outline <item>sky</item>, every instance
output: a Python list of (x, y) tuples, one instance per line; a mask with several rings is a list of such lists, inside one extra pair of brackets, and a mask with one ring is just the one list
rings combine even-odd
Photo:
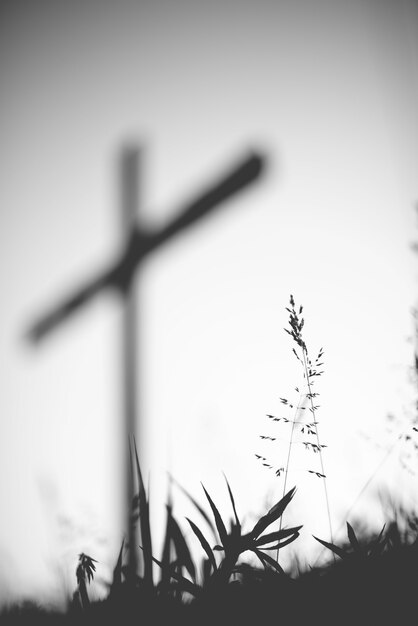
[[(409, 375), (413, 352), (413, 307), (416, 302), (416, 259), (410, 247), (417, 238), (418, 6), (414, 0), (304, 0), (221, 2), (105, 0), (15, 2), (1, 6), (0, 35), (1, 106), (0, 279), (2, 302), (0, 313), (0, 502), (1, 602), (21, 592), (51, 599), (74, 590), (77, 554), (83, 551), (100, 560), (99, 576), (107, 580), (121, 543), (121, 466), (120, 303), (113, 293), (104, 293), (36, 348), (24, 340), (31, 323), (114, 259), (122, 245), (117, 166), (123, 144), (141, 146), (139, 219), (148, 228), (160, 229), (193, 197), (251, 150), (263, 154), (268, 165), (257, 182), (149, 257), (138, 275), (140, 330), (138, 393), (142, 416), (141, 463), (151, 489), (151, 504), (157, 536), (164, 516), (168, 471), (203, 504), (202, 481), (225, 513), (228, 506), (223, 471), (233, 488), (240, 514), (249, 522), (280, 498), (284, 484), (254, 458), (266, 450), (283, 459), (284, 448), (268, 448), (258, 435), (274, 432), (265, 414), (281, 414), (280, 397), (290, 397), (301, 376), (285, 327), (290, 293), (304, 307), (306, 340), (313, 356), (324, 347), (324, 373), (317, 383), (321, 407), (318, 415), (334, 532), (354, 502), (359, 516), (371, 509), (377, 483), (409, 496), (409, 473), (401, 468), (397, 446), (379, 468), (404, 421), (411, 420), (414, 392)], [(298, 487), (289, 518), (302, 525), (305, 555), (316, 554), (312, 533), (329, 539), (321, 480), (305, 471), (309, 461), (297, 454), (287, 482)], [(195, 514), (177, 492), (175, 514)], [(358, 502), (356, 498), (378, 467), (374, 482)], [(274, 434), (286, 442), (289, 434), (281, 425)]]

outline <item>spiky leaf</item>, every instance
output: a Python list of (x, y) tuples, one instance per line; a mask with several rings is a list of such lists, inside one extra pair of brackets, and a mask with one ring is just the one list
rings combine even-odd
[(216, 531), (213, 523), (211, 519), (204, 509), (200, 505), (186, 489), (176, 480), (173, 476), (169, 475), (171, 481), (175, 483), (176, 485), (195, 507), (206, 522), (212, 531), (214, 535)]
[(294, 536), (295, 540), (299, 534), (299, 530), (303, 527), (301, 526), (291, 528), (287, 529), (282, 529), (278, 531), (267, 534), (260, 537), (255, 541), (255, 545), (258, 546), (264, 545), (270, 543), (274, 541), (279, 541)]
[(346, 522), (347, 528), (347, 533), (350, 544), (355, 552), (357, 553), (361, 552), (361, 548), (353, 528), (349, 523), (348, 521)]
[(217, 570), (216, 560), (212, 550), (208, 542), (204, 536), (202, 532), (198, 527), (193, 521), (186, 517), (186, 518), (192, 529), (192, 530), (198, 539), (203, 549), (207, 555), (210, 563), (215, 571)]
[(347, 558), (348, 554), (341, 548), (333, 544), (320, 539), (315, 536), (313, 536), (315, 540), (316, 540), (324, 546), (343, 559)]
[(193, 562), (189, 548), (180, 528), (174, 517), (170, 513), (169, 526), (170, 537), (171, 537), (173, 541), (178, 559), (178, 564), (181, 568), (183, 565), (189, 573), (192, 579), (195, 579), (196, 575), (195, 566)]
[[(141, 538), (144, 556), (144, 579), (148, 584), (153, 585), (152, 558), (152, 544), (150, 524), (149, 505), (140, 467), (138, 455), (135, 438), (133, 436), (133, 444), (135, 457), (136, 469), (139, 487), (139, 492), (140, 522)], [(133, 549), (131, 545), (129, 549)]]
[(284, 571), (277, 561), (276, 561), (271, 557), (268, 555), (257, 549), (254, 549), (253, 551), (259, 559), (265, 568), (268, 565), (274, 570), (278, 573), (284, 575)]
[[(185, 591), (196, 597), (200, 594), (201, 588), (196, 584), (174, 571), (173, 568), (170, 568), (170, 576), (179, 583), (181, 590)], [(154, 557), (151, 559), (161, 568), (163, 567), (160, 561)]]
[(123, 556), (124, 540), (122, 540), (122, 543), (117, 561), (113, 571), (113, 578), (110, 591), (111, 593), (120, 588), (122, 581), (122, 562)]
[(225, 474), (224, 475), (224, 476), (227, 486), (232, 506), (235, 518), (235, 522), (236, 526), (240, 528), (241, 526), (237, 513), (236, 508), (235, 501), (229, 483)]
[(202, 483), (203, 489), (211, 507), (214, 517), (216, 525), (222, 545), (226, 548), (228, 541), (228, 534), (225, 525), (219, 512), (216, 506), (208, 493)]
[(381, 531), (380, 531), (379, 535), (373, 544), (370, 551), (369, 556), (372, 557), (377, 556), (381, 554), (385, 548), (387, 540), (387, 538), (382, 539), (386, 524), (384, 524)]
[(269, 510), (267, 514), (262, 517), (256, 524), (250, 534), (253, 538), (257, 538), (265, 529), (275, 521), (281, 517), (281, 516), (293, 497), (296, 491), (296, 487), (293, 487), (276, 505)]

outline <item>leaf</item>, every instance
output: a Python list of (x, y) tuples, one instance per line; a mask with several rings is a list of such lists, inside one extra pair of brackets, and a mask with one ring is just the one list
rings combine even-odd
[(175, 483), (176, 485), (190, 501), (195, 507), (203, 518), (207, 523), (214, 534), (215, 534), (215, 528), (211, 519), (207, 513), (183, 486), (173, 477), (169, 475), (171, 481)]
[[(144, 580), (153, 587), (152, 549), (152, 545), (149, 510), (149, 503), (147, 499), (145, 488), (142, 477), (136, 444), (135, 437), (132, 438), (135, 456), (136, 468), (139, 486), (140, 525), (141, 535), (141, 540), (143, 545), (144, 561)], [(129, 545), (129, 550), (133, 549), (133, 547)]]
[(262, 547), (263, 550), (277, 550), (282, 548), (291, 543), (297, 539), (300, 533), (296, 533), (296, 534), (281, 542), (271, 545)]
[(347, 520), (346, 524), (347, 526), (347, 533), (349, 541), (352, 547), (355, 552), (361, 552), (361, 548), (357, 538), (354, 530)]
[(260, 537), (255, 541), (255, 545), (258, 546), (273, 542), (274, 541), (279, 541), (293, 535), (299, 535), (299, 530), (303, 527), (301, 526), (294, 527), (287, 529), (283, 529), (264, 535)]
[[(182, 590), (187, 592), (194, 596), (198, 596), (201, 592), (201, 588), (196, 584), (184, 577), (174, 571), (170, 571), (170, 576), (176, 580), (181, 586)], [(156, 558), (152, 557), (152, 560), (160, 567), (162, 567), (162, 563)]]
[(76, 572), (77, 581), (79, 584), (81, 580), (86, 580), (86, 575), (89, 583), (93, 580), (96, 569), (94, 563), (98, 561), (87, 555), (83, 553), (79, 553), (79, 563)]
[(344, 559), (348, 556), (346, 552), (341, 548), (333, 544), (320, 539), (313, 535), (314, 539), (316, 540), (341, 558)]
[(207, 555), (210, 562), (215, 572), (217, 569), (216, 561), (212, 550), (208, 542), (201, 531), (195, 523), (186, 517), (186, 518), (192, 529), (192, 530), (198, 539), (203, 549)]
[(235, 518), (235, 522), (237, 527), (241, 528), (241, 525), (237, 514), (235, 502), (232, 491), (230, 487), (229, 483), (225, 474), (223, 474), (226, 482), (231, 502)]
[(195, 579), (196, 575), (195, 567), (186, 541), (178, 524), (173, 515), (170, 515), (169, 521), (170, 535), (173, 541), (178, 559), (178, 563), (180, 567), (184, 566), (189, 573), (192, 579)]
[(166, 507), (167, 511), (166, 525), (163, 548), (162, 553), (162, 566), (161, 564), (162, 571), (160, 583), (164, 587), (169, 584), (170, 574), (171, 539), (170, 523), (170, 519), (172, 515), (171, 493), (169, 492), (168, 503)]
[(208, 500), (212, 510), (215, 519), (215, 523), (218, 530), (219, 536), (221, 540), (222, 545), (226, 548), (228, 541), (228, 534), (225, 526), (221, 516), (218, 510), (202, 483), (202, 487)]
[(384, 524), (381, 530), (370, 551), (369, 556), (373, 557), (378, 555), (382, 553), (385, 547), (387, 541), (387, 537), (382, 541), (383, 532), (384, 532), (386, 524)]
[(253, 551), (259, 559), (265, 568), (267, 563), (272, 569), (273, 569), (280, 574), (285, 575), (284, 571), (277, 561), (276, 561), (271, 557), (260, 550), (256, 549), (253, 549)]
[(110, 593), (114, 592), (118, 588), (122, 585), (122, 561), (124, 544), (124, 540), (122, 540), (122, 543), (117, 561), (113, 571), (113, 579), (111, 585)]
[(281, 516), (296, 492), (296, 487), (293, 487), (276, 505), (269, 510), (267, 514), (262, 517), (256, 524), (250, 534), (253, 538), (257, 538), (264, 530)]

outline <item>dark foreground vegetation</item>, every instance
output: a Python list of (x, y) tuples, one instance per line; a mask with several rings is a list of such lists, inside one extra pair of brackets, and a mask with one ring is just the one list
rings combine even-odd
[[(92, 604), (74, 600), (66, 613), (54, 613), (33, 605), (16, 606), (2, 612), (1, 624), (104, 624), (185, 625), (270, 624), (375, 625), (407, 625), (418, 624), (418, 545), (415, 528), (411, 525), (405, 533), (394, 522), (378, 537), (357, 538), (349, 526), (350, 538), (345, 545), (335, 546), (336, 560), (325, 566), (300, 573), (291, 577), (268, 565), (264, 568), (236, 564), (228, 580), (214, 574), (192, 594), (181, 592), (183, 585), (172, 578), (164, 584), (160, 578), (158, 585), (152, 586), (141, 576), (133, 586), (128, 580), (117, 581), (118, 571), (107, 599)], [(226, 555), (216, 571), (220, 572), (226, 560)], [(177, 559), (179, 572), (186, 566)], [(182, 580), (178, 572), (176, 579)]]
[[(229, 495), (230, 507), (226, 518), (204, 486), (202, 496), (207, 500), (204, 508), (183, 490), (192, 502), (196, 514), (180, 522), (174, 517), (170, 485), (162, 553), (156, 556), (153, 546), (149, 510), (149, 498), (142, 477), (135, 441), (131, 447), (135, 494), (133, 499), (129, 546), (122, 543), (107, 597), (99, 602), (90, 602), (89, 585), (96, 573), (96, 562), (90, 555), (80, 554), (75, 577), (75, 593), (65, 612), (56, 612), (28, 603), (4, 608), (0, 615), (0, 625), (53, 624), (65, 626), (110, 624), (155, 626), (294, 625), (316, 624), (324, 626), (401, 626), (418, 625), (418, 519), (400, 508), (377, 534), (362, 526), (346, 524), (346, 540), (337, 544), (315, 537), (329, 557), (323, 565), (300, 568), (297, 562), (286, 563), (286, 572), (281, 565), (288, 546), (298, 541), (301, 526), (288, 527), (283, 524), (283, 514), (292, 503), (296, 488), (286, 489), (292, 447), (299, 433), (303, 434), (301, 444), (320, 459), (319, 469), (309, 465), (308, 472), (323, 482), (326, 508), (329, 512), (325, 470), (317, 424), (317, 392), (312, 388), (321, 373), (322, 348), (312, 362), (302, 335), (304, 321), (291, 296), (289, 312), (289, 332), (295, 345), (293, 351), (303, 370), (304, 389), (295, 388), (300, 397), (294, 405), (283, 397), (281, 403), (293, 412), (291, 418), (268, 415), (270, 423), (281, 421), (290, 426), (289, 451), (284, 466), (276, 467), (262, 455), (256, 455), (267, 469), (284, 478), (283, 494), (280, 500), (249, 529), (244, 532), (236, 510), (234, 495), (227, 479), (225, 488)], [(195, 558), (185, 536), (185, 524), (201, 553)], [(263, 434), (262, 439), (274, 443), (275, 437)]]

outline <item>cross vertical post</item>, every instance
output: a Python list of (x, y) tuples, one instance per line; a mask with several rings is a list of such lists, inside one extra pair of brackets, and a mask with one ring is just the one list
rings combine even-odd
[[(136, 532), (136, 526), (133, 513), (134, 482), (131, 445), (134, 437), (138, 438), (138, 446), (141, 446), (141, 423), (139, 411), (137, 390), (138, 380), (138, 354), (137, 350), (139, 317), (139, 308), (137, 300), (136, 275), (133, 271), (121, 286), (120, 292), (123, 303), (121, 315), (121, 385), (124, 420), (122, 449), (125, 477), (125, 513), (127, 517), (125, 527), (128, 534), (128, 540), (129, 570), (131, 575), (137, 572), (137, 562), (135, 546)], [(140, 152), (138, 148), (128, 146), (123, 149), (120, 158), (119, 166), (122, 237), (127, 248), (136, 228), (138, 216), (139, 194), (138, 175), (140, 163)]]

